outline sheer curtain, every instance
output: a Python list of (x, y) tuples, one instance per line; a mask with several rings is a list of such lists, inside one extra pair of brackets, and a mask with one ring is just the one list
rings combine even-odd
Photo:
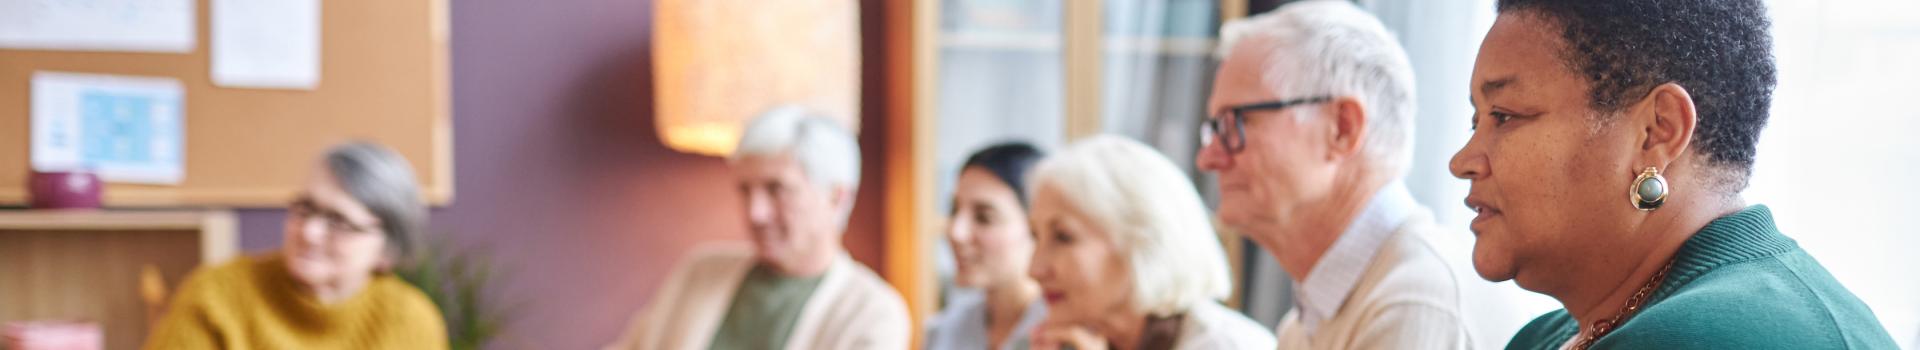
[(1913, 271), (1920, 263), (1920, 229), (1911, 221), (1920, 210), (1920, 139), (1920, 111), (1912, 105), (1920, 93), (1920, 2), (1905, 0), (1769, 0), (1779, 77), (1770, 121), (1760, 140), (1754, 176), (1745, 197), (1749, 203), (1769, 205), (1776, 214), (1778, 225), (1869, 306), (1903, 348), (1920, 348), (1920, 272)]
[(1102, 128), (1104, 132), (1130, 136), (1155, 147), (1185, 169), (1194, 171), (1192, 159), (1198, 145), (1198, 126), (1203, 117), (1215, 63), (1211, 55), (1218, 33), (1218, 0), (1111, 0), (1106, 2), (1106, 50), (1102, 83)]

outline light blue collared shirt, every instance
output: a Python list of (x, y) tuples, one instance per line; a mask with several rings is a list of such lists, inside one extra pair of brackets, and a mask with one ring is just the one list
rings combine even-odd
[(1025, 310), (1015, 327), (1000, 344), (988, 344), (989, 338), (987, 307), (985, 294), (975, 291), (953, 293), (953, 303), (935, 317), (929, 329), (927, 341), (924, 345), (925, 350), (973, 350), (982, 349), (1023, 350), (1028, 348), (1029, 335), (1033, 330), (1045, 317), (1047, 309), (1044, 299), (1037, 298)]
[(1320, 258), (1309, 272), (1307, 278), (1294, 286), (1296, 308), (1305, 334), (1312, 335), (1320, 323), (1334, 316), (1352, 291), (1382, 245), (1409, 217), (1422, 208), (1402, 183), (1396, 181), (1381, 188), (1361, 212)]

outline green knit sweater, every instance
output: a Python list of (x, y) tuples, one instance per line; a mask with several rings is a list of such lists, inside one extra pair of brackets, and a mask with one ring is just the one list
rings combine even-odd
[[(1714, 221), (1685, 242), (1677, 252), (1668, 279), (1658, 288), (1642, 311), (1593, 344), (1593, 349), (1896, 349), (1894, 342), (1869, 308), (1830, 275), (1827, 271), (1791, 239), (1780, 233), (1767, 207), (1756, 205)], [(1510, 349), (1556, 349), (1577, 334), (1577, 324), (1564, 309), (1541, 316), (1520, 330), (1506, 348)]]

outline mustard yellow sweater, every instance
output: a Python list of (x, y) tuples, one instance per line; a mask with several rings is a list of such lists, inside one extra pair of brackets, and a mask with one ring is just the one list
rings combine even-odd
[(448, 347), (444, 324), (438, 310), (422, 292), (396, 277), (382, 274), (376, 277), (359, 293), (333, 305), (323, 305), (299, 288), (287, 271), (281, 254), (270, 254), (257, 257), (241, 257), (220, 265), (201, 269), (190, 275), (178, 292), (171, 306), (147, 340), (146, 349), (444, 349)]

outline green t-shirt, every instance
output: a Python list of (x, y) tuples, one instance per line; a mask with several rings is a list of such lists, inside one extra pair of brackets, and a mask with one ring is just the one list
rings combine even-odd
[(779, 349), (783, 348), (807, 301), (822, 280), (822, 276), (799, 278), (781, 276), (765, 266), (756, 265), (746, 276), (735, 293), (725, 317), (711, 341), (709, 349), (721, 350), (742, 349)]

